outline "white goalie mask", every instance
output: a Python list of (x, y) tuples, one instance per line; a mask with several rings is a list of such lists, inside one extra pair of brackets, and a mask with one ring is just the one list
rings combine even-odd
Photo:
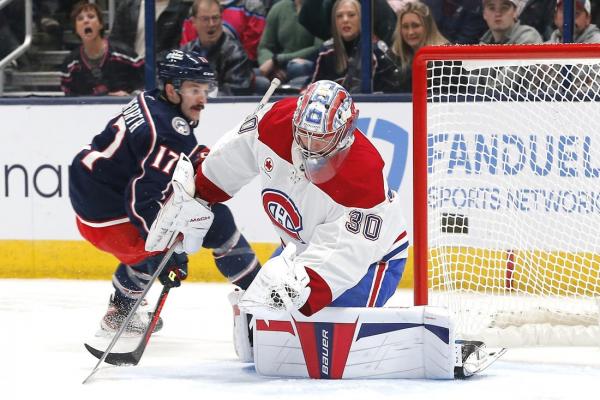
[(332, 81), (322, 80), (308, 86), (305, 93), (299, 97), (293, 119), (293, 131), (294, 139), (300, 148), (305, 173), (308, 179), (315, 184), (324, 183), (332, 178), (345, 159), (353, 141), (358, 113), (348, 92), (340, 85)]

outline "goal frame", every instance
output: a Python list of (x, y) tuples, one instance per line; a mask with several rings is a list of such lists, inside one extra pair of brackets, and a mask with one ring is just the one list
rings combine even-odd
[[(600, 59), (600, 44), (532, 44), (528, 45), (478, 45), (430, 46), (422, 48), (418, 51), (413, 61), (412, 85), (413, 117), (413, 217), (414, 305), (427, 305), (429, 288), (428, 281), (429, 275), (428, 270), (429, 264), (428, 249), (427, 168), (427, 63), (432, 61), (471, 60), (524, 60), (541, 59), (545, 60), (572, 59)], [(508, 268), (506, 274), (511, 274)]]

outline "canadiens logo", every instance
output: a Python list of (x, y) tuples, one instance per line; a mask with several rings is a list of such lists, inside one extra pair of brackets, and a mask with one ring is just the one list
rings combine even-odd
[(302, 223), (302, 218), (297, 208), (291, 199), (281, 192), (273, 189), (266, 189), (262, 191), (262, 200), (264, 209), (274, 225), (275, 225), (285, 232), (292, 238), (304, 243), (305, 243), (299, 235), (303, 228)]
[(268, 156), (265, 160), (264, 164), (264, 168), (266, 172), (271, 172), (273, 169), (273, 160), (269, 157)]
[(172, 127), (173, 127), (175, 131), (182, 135), (186, 136), (190, 134), (190, 127), (188, 123), (183, 118), (179, 117), (175, 117), (172, 121)]

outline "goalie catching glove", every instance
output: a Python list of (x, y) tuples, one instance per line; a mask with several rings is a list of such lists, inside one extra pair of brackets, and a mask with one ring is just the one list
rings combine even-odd
[(213, 221), (213, 214), (209, 207), (201, 200), (194, 197), (195, 192), (194, 171), (192, 164), (187, 156), (181, 154), (171, 182), (173, 190), (172, 194), (162, 207), (154, 221), (148, 234), (145, 245), (146, 251), (163, 251), (172, 246), (179, 234), (183, 234), (183, 240), (175, 245), (175, 252), (179, 253), (184, 252), (190, 254), (198, 251), (201, 247), (205, 236)]
[(297, 310), (303, 306), (309, 297), (311, 290), (308, 286), (310, 280), (305, 268), (299, 265), (294, 265), (293, 259), (295, 255), (296, 247), (293, 243), (289, 243), (279, 256), (274, 257), (265, 263), (239, 302), (239, 307), (249, 313), (253, 312), (257, 307), (274, 311), (288, 311)]

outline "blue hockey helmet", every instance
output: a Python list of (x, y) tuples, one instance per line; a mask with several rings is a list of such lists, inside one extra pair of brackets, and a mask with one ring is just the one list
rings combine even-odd
[(193, 52), (186, 52), (175, 49), (168, 52), (163, 59), (158, 64), (158, 77), (162, 91), (166, 84), (171, 83), (178, 91), (184, 81), (190, 81), (209, 84), (209, 97), (215, 97), (218, 87), (215, 72), (206, 58), (200, 56)]

